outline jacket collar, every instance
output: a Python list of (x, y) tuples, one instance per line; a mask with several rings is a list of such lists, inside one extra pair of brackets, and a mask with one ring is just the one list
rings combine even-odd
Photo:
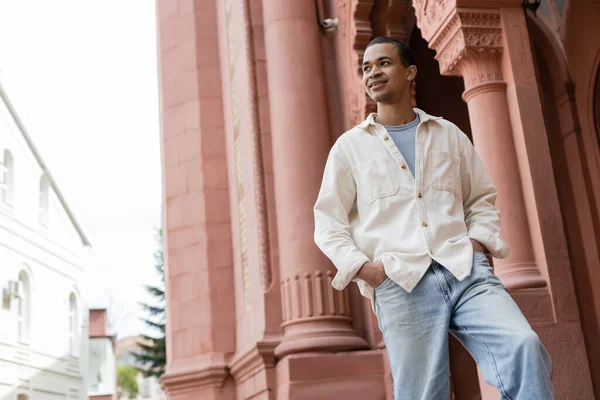
[[(419, 115), (420, 120), (422, 123), (431, 120), (438, 120), (443, 118), (430, 115), (418, 108), (413, 108), (414, 112)], [(362, 123), (357, 126), (366, 131), (368, 127), (377, 123), (375, 120), (377, 113), (370, 113), (366, 119)]]

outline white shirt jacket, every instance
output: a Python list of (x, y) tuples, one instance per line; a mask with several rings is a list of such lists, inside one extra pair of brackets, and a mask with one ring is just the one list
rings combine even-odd
[(366, 261), (382, 261), (387, 276), (410, 293), (425, 273), (433, 259), (447, 268), (457, 279), (462, 280), (471, 274), (473, 250), (470, 238), (481, 242), (495, 258), (506, 258), (510, 250), (500, 238), (500, 222), (499, 211), (495, 206), (497, 191), (468, 137), (452, 123), (439, 117), (433, 117), (415, 108), (420, 118), (416, 133), (415, 178), (384, 126), (375, 122), (376, 114), (372, 114), (361, 124), (343, 134), (332, 147), (325, 168), (321, 187), (314, 208), (315, 225), (314, 240), (317, 245), (339, 270), (331, 283), (335, 289), (342, 290), (352, 281), (356, 281), (363, 296), (373, 299), (373, 288), (354, 276)]

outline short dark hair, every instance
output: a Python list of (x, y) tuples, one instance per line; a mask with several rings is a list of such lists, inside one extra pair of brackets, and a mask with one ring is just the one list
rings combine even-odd
[(399, 55), (401, 61), (405, 67), (412, 65), (416, 65), (415, 59), (409, 47), (403, 42), (394, 38), (386, 36), (382, 36), (374, 39), (365, 47), (368, 48), (373, 45), (387, 43), (395, 45), (398, 50)]

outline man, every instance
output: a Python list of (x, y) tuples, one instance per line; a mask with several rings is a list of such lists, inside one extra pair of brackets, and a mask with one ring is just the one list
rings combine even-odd
[(394, 382), (394, 399), (434, 400), (450, 398), (448, 343), (449, 331), (467, 348), (476, 361), (486, 381), (498, 388), (503, 399), (524, 400), (548, 400), (554, 398), (551, 376), (551, 363), (548, 353), (488, 263), (486, 252), (499, 259), (508, 256), (509, 250), (500, 238), (499, 212), (495, 206), (497, 191), (467, 136), (451, 123), (411, 107), (410, 87), (417, 71), (412, 54), (405, 44), (392, 38), (382, 37), (372, 41), (365, 50), (363, 66), (363, 84), (370, 97), (377, 102), (377, 112), (339, 138), (332, 148), (325, 168), (322, 185), (315, 206), (315, 242), (339, 270), (331, 285), (341, 291), (352, 281), (357, 282), (362, 294), (371, 299), (386, 346)]

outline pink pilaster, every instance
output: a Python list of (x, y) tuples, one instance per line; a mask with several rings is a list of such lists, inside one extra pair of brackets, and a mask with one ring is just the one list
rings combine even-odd
[(234, 325), (235, 320), (233, 274), (231, 255), (231, 237), (224, 130), (215, 2), (159, 0), (157, 4), (158, 17), (161, 114), (161, 133), (164, 179), (164, 230), (166, 266), (167, 358), (167, 371), (161, 378), (161, 384), (171, 400), (213, 399), (234, 400), (235, 390), (228, 366), (229, 357), (235, 350)]
[(277, 225), (280, 250), (281, 285), (284, 335), (282, 342), (276, 349), (276, 355), (282, 357), (289, 354), (313, 351), (337, 351), (364, 348), (368, 345), (352, 328), (347, 290), (339, 293), (331, 287), (334, 267), (317, 248), (313, 241), (314, 226), (312, 209), (319, 189), (324, 165), (331, 144), (329, 139), (319, 33), (315, 2), (305, 1), (284, 2), (277, 0), (264, 0), (263, 6), (273, 150), (274, 184), (276, 197)]

